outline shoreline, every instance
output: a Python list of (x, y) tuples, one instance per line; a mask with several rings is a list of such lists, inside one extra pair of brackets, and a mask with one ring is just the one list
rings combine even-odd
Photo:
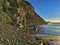
[(46, 34), (36, 34), (33, 36), (37, 36), (38, 38), (42, 38), (42, 42), (48, 43), (52, 45), (60, 45), (60, 36), (54, 36)]

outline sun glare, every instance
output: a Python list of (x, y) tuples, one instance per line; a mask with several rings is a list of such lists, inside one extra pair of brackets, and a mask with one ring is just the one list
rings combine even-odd
[(60, 20), (48, 20), (46, 21), (53, 22), (60, 22)]

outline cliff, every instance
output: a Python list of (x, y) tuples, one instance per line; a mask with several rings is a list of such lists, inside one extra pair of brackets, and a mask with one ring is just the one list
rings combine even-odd
[[(45, 20), (42, 18), (35, 11), (32, 5), (29, 2), (23, 0), (19, 1), (19, 0), (17, 1), (17, 0), (13, 0), (11, 1), (11, 0), (8, 0), (6, 1), (7, 4), (6, 4), (6, 6), (4, 6), (5, 4), (3, 3), (4, 5), (2, 6), (4, 8), (2, 9), (4, 12), (9, 12), (12, 16), (9, 16), (9, 14), (7, 13), (8, 14), (8, 16), (12, 19), (11, 21), (17, 21), (14, 19), (14, 14), (17, 15), (17, 13), (18, 13), (21, 19), (26, 19), (26, 24), (34, 23), (33, 24), (38, 24), (39, 26), (40, 24), (45, 24), (46, 23)], [(7, 7), (7, 10), (6, 10), (6, 7)], [(8, 11), (7, 11), (8, 10)]]
[[(35, 37), (31, 35), (35, 34), (32, 32), (36, 31), (36, 27), (35, 26), (43, 24), (45, 24), (45, 20), (38, 15), (34, 10), (33, 6), (28, 2), (24, 0), (0, 0), (0, 45), (39, 45), (40, 44), (40, 40), (38, 43), (38, 40), (35, 39), (36, 35)], [(31, 26), (31, 24), (32, 24), (32, 25)]]

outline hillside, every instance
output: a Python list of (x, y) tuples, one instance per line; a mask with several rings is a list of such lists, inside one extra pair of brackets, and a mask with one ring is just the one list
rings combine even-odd
[(34, 36), (31, 35), (35, 34), (32, 32), (36, 31), (36, 27), (39, 25), (47, 23), (45, 21), (45, 20), (40, 17), (34, 10), (33, 6), (28, 2), (24, 0), (0, 0), (0, 45), (36, 45), (40, 44), (40, 40), (39, 42), (36, 41)]
[[(7, 4), (8, 6), (7, 7), (9, 12), (10, 12), (13, 16), (15, 14), (17, 15), (17, 13), (19, 13), (20, 17), (22, 19), (26, 18), (26, 23), (28, 24), (28, 23), (43, 24), (45, 23), (44, 19), (41, 18), (34, 10), (33, 6), (29, 2), (21, 0), (20, 2), (18, 0), (19, 4), (17, 3), (17, 1), (12, 0), (12, 1), (8, 0), (8, 4)], [(5, 10), (5, 8), (3, 7), (3, 11), (7, 12)], [(19, 8), (17, 9), (17, 8)], [(11, 16), (13, 18), (13, 17)], [(17, 11), (18, 10), (18, 11)]]

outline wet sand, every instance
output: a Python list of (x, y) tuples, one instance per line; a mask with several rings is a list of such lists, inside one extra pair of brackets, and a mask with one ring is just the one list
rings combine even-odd
[(60, 36), (55, 36), (44, 34), (37, 34), (33, 35), (41, 38), (42, 38), (43, 42), (48, 43), (52, 45), (60, 45)]

